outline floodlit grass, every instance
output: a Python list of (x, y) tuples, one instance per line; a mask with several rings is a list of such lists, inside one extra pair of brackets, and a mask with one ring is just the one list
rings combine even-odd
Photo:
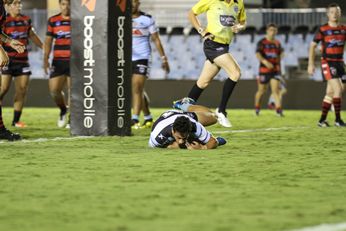
[[(152, 231), (214, 231), (239, 230), (250, 231), (259, 230), (268, 231), (275, 230), (282, 231), (324, 223), (346, 222), (346, 129), (332, 127), (325, 129), (317, 128), (316, 123), (320, 113), (316, 111), (285, 111), (286, 118), (277, 118), (272, 111), (264, 111), (260, 117), (255, 117), (251, 110), (230, 110), (229, 114), (234, 127), (228, 130), (217, 125), (209, 128), (214, 134), (225, 137), (230, 143), (216, 150), (206, 151), (147, 149), (149, 130), (136, 130), (133, 137), (101, 137), (86, 139), (54, 140), (55, 137), (69, 137), (68, 131), (56, 128), (57, 109), (26, 109), (22, 118), (30, 127), (18, 131), (30, 142), (0, 143), (0, 230), (73, 230)], [(4, 108), (4, 118), (8, 123), (12, 118), (12, 109)], [(158, 115), (164, 110), (154, 109), (154, 115)], [(48, 138), (43, 142), (38, 142), (40, 138)], [(335, 115), (329, 115), (330, 123)]]

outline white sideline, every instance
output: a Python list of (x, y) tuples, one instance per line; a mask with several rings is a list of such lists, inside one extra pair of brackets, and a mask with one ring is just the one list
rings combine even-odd
[(310, 127), (282, 127), (278, 128), (269, 128), (255, 129), (237, 130), (219, 131), (214, 131), (211, 133), (219, 134), (236, 133), (250, 133), (255, 132), (272, 131), (288, 130), (295, 129), (307, 129)]
[[(288, 130), (295, 129), (306, 129), (310, 127), (282, 127), (280, 128), (271, 128), (255, 129), (239, 130), (219, 131), (214, 131), (211, 133), (218, 134), (238, 133), (251, 133), (255, 132), (272, 131)], [(13, 142), (16, 143), (41, 143), (53, 141), (67, 141), (80, 140), (94, 138), (96, 137), (92, 136), (78, 136), (76, 137), (59, 137), (48, 139), (50, 138), (41, 138), (33, 140), (24, 140), (17, 142)], [(4, 141), (0, 141), (0, 144), (8, 143), (10, 142)]]
[(346, 231), (346, 223), (338, 223), (336, 224), (322, 224), (317, 226), (307, 227), (300, 229), (290, 230), (293, 231)]

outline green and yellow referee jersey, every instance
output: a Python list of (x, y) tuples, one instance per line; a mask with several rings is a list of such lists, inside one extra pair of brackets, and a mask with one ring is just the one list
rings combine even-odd
[(207, 16), (208, 24), (206, 30), (216, 36), (215, 37), (214, 41), (219, 43), (226, 44), (230, 44), (233, 38), (233, 33), (230, 28), (234, 23), (245, 22), (246, 20), (246, 15), (243, 0), (231, 0), (229, 4), (224, 0), (200, 0), (191, 10), (197, 15), (207, 12)]

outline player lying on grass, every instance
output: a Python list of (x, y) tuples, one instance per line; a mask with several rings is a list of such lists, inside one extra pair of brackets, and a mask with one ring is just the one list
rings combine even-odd
[(171, 110), (167, 111), (160, 116), (154, 124), (150, 135), (149, 146), (152, 147), (178, 149), (179, 148), (193, 150), (197, 150), (214, 149), (221, 145), (226, 144), (226, 140), (220, 137), (215, 138), (204, 126), (214, 125), (217, 121), (217, 117), (211, 110), (203, 106), (185, 103), (182, 108), (186, 109), (182, 111), (176, 110)]

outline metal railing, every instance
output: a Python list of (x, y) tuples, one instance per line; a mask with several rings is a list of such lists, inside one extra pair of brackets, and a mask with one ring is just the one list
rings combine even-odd
[[(320, 25), (326, 21), (326, 8), (316, 8), (314, 9), (250, 9), (246, 10), (247, 16), (247, 22), (248, 26), (253, 26), (257, 28), (264, 26), (269, 23), (275, 23), (279, 25), (290, 25), (291, 27), (295, 27), (301, 25), (306, 25), (310, 27), (310, 29), (318, 25)], [(153, 15), (158, 25), (164, 27), (190, 27), (190, 24), (187, 18), (187, 12), (191, 9), (186, 7), (186, 4), (181, 6), (172, 6), (168, 8), (159, 7), (143, 7), (142, 10), (149, 13)], [(204, 26), (206, 23), (206, 18), (204, 14), (200, 18)]]

